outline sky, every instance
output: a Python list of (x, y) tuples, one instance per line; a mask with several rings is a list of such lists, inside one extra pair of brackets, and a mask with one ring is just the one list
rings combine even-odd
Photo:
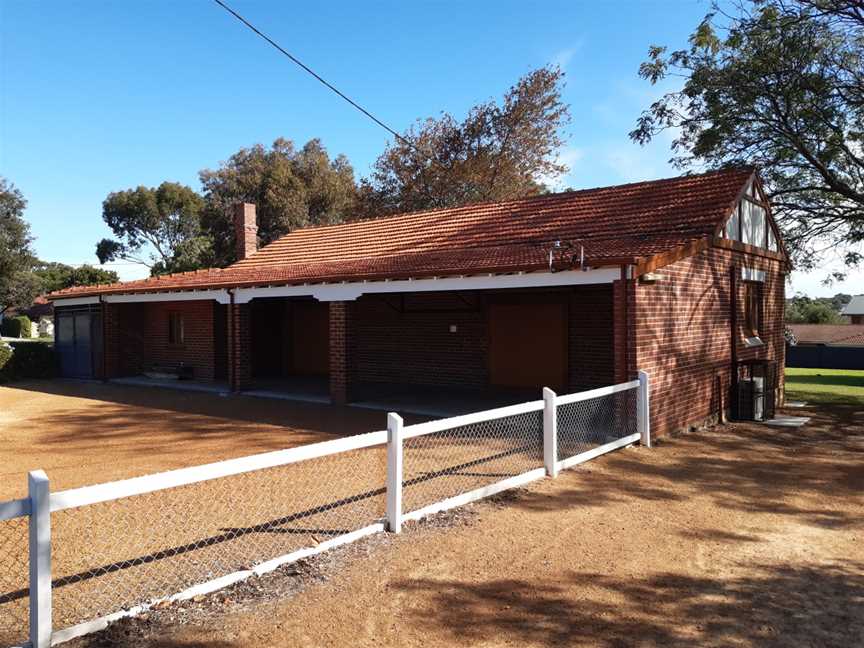
[[(72, 264), (96, 263), (95, 243), (112, 234), (101, 218), (101, 204), (109, 192), (171, 180), (199, 188), (198, 171), (217, 166), (239, 148), (284, 137), (300, 145), (317, 136), (332, 155), (346, 153), (358, 177), (365, 175), (388, 141), (388, 133), (324, 88), (253, 34), (211, 0), (108, 2), (0, 0), (0, 173), (15, 184), (29, 201), (26, 213), (40, 258)], [(671, 136), (662, 136), (644, 148), (627, 138), (639, 114), (668, 87), (657, 88), (638, 78), (637, 71), (651, 43), (680, 48), (709, 8), (707, 2), (678, 0), (565, 2), (362, 2), (299, 3), (234, 0), (228, 3), (280, 44), (398, 132), (417, 119), (448, 112), (460, 119), (473, 104), (500, 96), (521, 76), (538, 66), (555, 62), (567, 72), (564, 96), (573, 114), (561, 158), (571, 169), (558, 187), (583, 188), (677, 175), (668, 163)], [(828, 288), (820, 284), (824, 271), (806, 275), (793, 273), (790, 291), (816, 295), (864, 291), (864, 271)], [(111, 265), (125, 279), (147, 276), (146, 268), (129, 264)]]

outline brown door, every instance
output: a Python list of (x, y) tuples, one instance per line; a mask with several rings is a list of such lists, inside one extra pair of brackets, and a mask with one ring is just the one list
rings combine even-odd
[(294, 302), (292, 306), (293, 318), (292, 336), (293, 340), (293, 369), (296, 374), (315, 375), (327, 375), (329, 371), (329, 303), (316, 302)]
[(567, 325), (565, 303), (538, 302), (534, 303), (494, 303), (489, 305), (489, 321), (490, 343), (489, 349), (490, 371), (490, 381), (493, 386), (538, 389), (545, 386), (561, 391), (565, 389), (567, 381)]

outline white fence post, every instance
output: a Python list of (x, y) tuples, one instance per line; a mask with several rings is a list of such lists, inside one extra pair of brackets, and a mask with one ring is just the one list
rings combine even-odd
[(557, 477), (558, 471), (557, 448), (557, 412), (556, 393), (548, 387), (543, 387), (543, 394), (544, 405), (543, 416), (543, 440), (544, 462), (547, 475), (551, 477)]
[(387, 476), (386, 499), (386, 509), (388, 530), (394, 533), (401, 533), (402, 513), (403, 444), (403, 420), (398, 414), (390, 412), (388, 416), (387, 423), (388, 434), (387, 453)]
[(649, 377), (646, 372), (640, 370), (638, 373), (639, 386), (637, 396), (637, 428), (640, 435), (640, 441), (643, 446), (651, 448), (650, 413)]
[(44, 471), (39, 470), (28, 473), (28, 486), (31, 510), (29, 521), (29, 609), (30, 641), (32, 648), (49, 648), (51, 644), (52, 626), (51, 538), (51, 525), (49, 500), (50, 486), (48, 478)]

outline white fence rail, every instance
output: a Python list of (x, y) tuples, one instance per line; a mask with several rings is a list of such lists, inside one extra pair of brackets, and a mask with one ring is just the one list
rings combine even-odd
[(610, 451), (638, 442), (650, 447), (648, 376), (641, 371), (638, 380), (561, 397), (545, 388), (542, 400), (407, 426), (397, 414), (388, 414), (387, 430), (115, 482), (51, 493), (47, 476), (39, 470), (29, 474), (29, 497), (0, 503), (0, 647), (26, 644), (42, 648), (103, 628), (113, 620), (140, 613), (160, 601), (184, 599), (215, 590), (385, 529), (398, 533), (404, 523), (549, 476)]

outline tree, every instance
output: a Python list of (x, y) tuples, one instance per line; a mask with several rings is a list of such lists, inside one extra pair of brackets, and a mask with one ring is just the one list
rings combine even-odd
[(118, 282), (119, 278), (116, 272), (94, 267), (86, 264), (76, 267), (56, 262), (40, 262), (33, 272), (42, 282), (42, 292), (47, 293), (74, 286), (85, 286)]
[(215, 264), (225, 265), (235, 260), (235, 250), (232, 207), (241, 201), (255, 203), (257, 208), (258, 234), (261, 243), (266, 244), (295, 229), (311, 225), (323, 225), (341, 222), (351, 213), (355, 203), (355, 185), (353, 169), (344, 154), (331, 159), (319, 140), (313, 139), (298, 151), (290, 140), (278, 138), (269, 149), (261, 145), (241, 149), (215, 170), (202, 170), (199, 174), (206, 202), (203, 219), (205, 228), (213, 240)]
[(569, 122), (569, 109), (561, 97), (564, 74), (558, 67), (544, 67), (527, 74), (508, 90), (500, 104), (488, 101), (473, 107), (461, 123), (445, 112), (440, 118), (419, 121), (398, 140), (389, 145), (376, 162), (371, 179), (364, 181), (360, 187), (359, 214), (366, 216), (397, 212), (446, 207), (481, 201), (498, 201), (538, 194), (546, 190), (543, 182), (554, 179), (567, 171), (567, 167), (559, 162), (558, 155), (563, 142), (562, 128)]
[(850, 267), (861, 262), (860, 244), (864, 239), (864, 4), (859, 0), (741, 0), (732, 16), (716, 6), (691, 35), (688, 48), (668, 53), (665, 47), (652, 46), (638, 73), (654, 85), (667, 77), (684, 76), (683, 89), (665, 94), (641, 115), (630, 137), (644, 145), (661, 131), (674, 128), (673, 162), (681, 168), (712, 167), (745, 163), (760, 167), (777, 216), (799, 269), (816, 268), (828, 248), (841, 252)]
[(786, 309), (786, 323), (832, 324), (839, 324), (843, 321), (839, 311), (834, 305), (836, 299), (839, 295), (834, 298), (820, 298), (812, 299), (802, 295), (798, 295), (787, 300)]
[(20, 191), (4, 178), (0, 176), (0, 314), (11, 308), (26, 308), (38, 294), (41, 285), (37, 278), (32, 275), (31, 270), (36, 258), (32, 249), (32, 239), (29, 226), (22, 216), (27, 203)]
[(110, 193), (103, 203), (103, 219), (118, 239), (102, 239), (95, 248), (100, 263), (121, 259), (148, 266), (152, 275), (196, 269), (212, 263), (212, 241), (202, 232), (200, 215), (204, 204), (201, 196), (187, 186), (171, 182), (164, 182), (157, 188), (143, 187)]

